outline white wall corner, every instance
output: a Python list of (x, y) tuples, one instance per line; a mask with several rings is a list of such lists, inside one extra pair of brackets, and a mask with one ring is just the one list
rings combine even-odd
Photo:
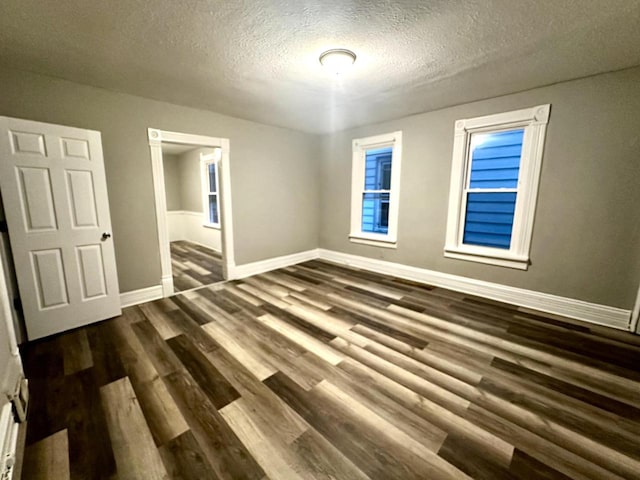
[(235, 263), (229, 263), (225, 265), (223, 263), (223, 268), (224, 278), (228, 281), (234, 280), (239, 278), (236, 273), (236, 267)]
[(629, 331), (631, 314), (629, 310), (528, 290), (469, 278), (430, 270), (323, 249), (319, 249), (319, 258), (341, 264), (406, 279), (499, 301), (544, 312), (550, 313), (622, 330)]
[(234, 275), (229, 275), (229, 279), (239, 279), (293, 265), (299, 263), (319, 258), (319, 248), (288, 255), (277, 257), (255, 262), (234, 266), (232, 273)]
[(124, 308), (135, 305), (148, 302), (162, 298), (164, 297), (163, 285), (158, 285), (149, 287), (127, 292), (120, 293), (120, 297), (121, 307)]

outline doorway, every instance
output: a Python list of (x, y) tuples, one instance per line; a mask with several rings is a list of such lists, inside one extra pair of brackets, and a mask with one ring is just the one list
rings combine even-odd
[(222, 150), (218, 147), (214, 148), (162, 143), (163, 167), (172, 271), (174, 292), (182, 292), (223, 281), (222, 262), (221, 224), (220, 219), (221, 203), (219, 187), (219, 165)]
[(234, 278), (234, 266), (229, 168), (229, 140), (225, 139), (149, 129), (149, 142), (152, 160), (158, 228), (158, 238), (161, 258), (163, 297)]

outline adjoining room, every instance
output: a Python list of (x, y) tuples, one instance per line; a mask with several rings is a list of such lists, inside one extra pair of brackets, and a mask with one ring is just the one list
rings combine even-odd
[(218, 166), (221, 156), (221, 149), (183, 145), (163, 144), (162, 149), (165, 188), (174, 291), (179, 292), (215, 283), (224, 280), (222, 265), (222, 247)]

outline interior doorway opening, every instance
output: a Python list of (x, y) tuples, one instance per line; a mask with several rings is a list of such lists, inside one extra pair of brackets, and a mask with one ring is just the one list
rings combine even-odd
[(158, 238), (161, 257), (162, 283), (164, 297), (234, 278), (234, 259), (229, 168), (229, 140), (225, 139), (149, 129), (149, 142), (152, 160), (158, 228)]
[(174, 291), (178, 293), (217, 283), (224, 280), (222, 265), (221, 204), (219, 181), (219, 165), (222, 155), (221, 148), (204, 147), (166, 143), (162, 143), (163, 167), (172, 271)]

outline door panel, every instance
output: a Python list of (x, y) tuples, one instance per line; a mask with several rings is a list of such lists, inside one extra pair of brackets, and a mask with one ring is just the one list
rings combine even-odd
[(62, 253), (60, 249), (50, 249), (32, 252), (32, 270), (37, 289), (37, 294), (41, 311), (48, 308), (68, 305), (68, 294), (62, 258)]
[(48, 168), (35, 168), (19, 167), (17, 169), (18, 183), (21, 195), (21, 205), (23, 213), (25, 229), (30, 232), (52, 230), (57, 230), (57, 225), (49, 172)]
[(103, 232), (111, 232), (111, 227), (100, 136), (99, 132), (15, 119), (0, 116), (0, 188), (4, 204), (29, 339), (34, 339), (118, 315), (120, 311), (120, 303), (112, 237), (101, 238)]
[(46, 157), (45, 138), (42, 134), (22, 132), (18, 131), (11, 131), (11, 141), (12, 153), (17, 154), (23, 153), (30, 154), (37, 154)]
[(92, 171), (70, 170), (66, 172), (67, 178), (67, 189), (70, 198), (68, 200), (70, 205), (73, 224), (73, 228), (92, 227), (98, 227), (95, 194), (95, 190), (93, 184)]
[(65, 138), (61, 138), (62, 150), (64, 158), (76, 158), (90, 160), (89, 151), (89, 143), (85, 140), (79, 139)]
[(82, 299), (85, 300), (107, 295), (106, 283), (102, 259), (103, 259), (102, 248), (99, 243), (94, 245), (88, 245), (77, 247), (77, 252), (79, 271), (80, 282), (82, 293)]

